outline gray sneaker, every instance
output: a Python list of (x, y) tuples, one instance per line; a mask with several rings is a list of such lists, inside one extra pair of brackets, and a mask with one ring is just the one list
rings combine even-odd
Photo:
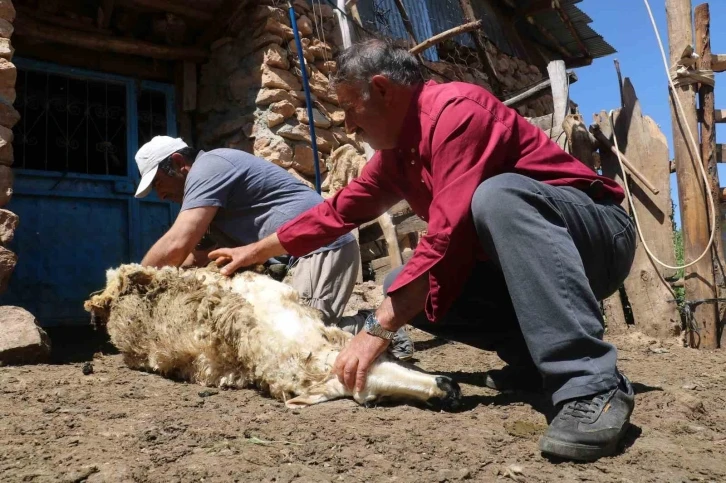
[[(414, 353), (414, 345), (412, 340), (403, 326), (396, 333), (388, 349), (391, 354), (398, 359), (404, 361), (411, 359)], [(374, 310), (359, 310), (358, 313), (352, 316), (344, 316), (337, 324), (341, 329), (354, 335), (358, 333), (363, 327), (366, 319)]]
[(582, 461), (594, 461), (602, 457), (614, 454), (617, 450), (618, 444), (629, 427), (629, 419), (634, 407), (634, 391), (628, 379), (620, 374), (621, 381), (618, 387), (591, 397), (568, 401), (563, 404), (540, 441), (540, 449), (543, 454), (561, 458)]

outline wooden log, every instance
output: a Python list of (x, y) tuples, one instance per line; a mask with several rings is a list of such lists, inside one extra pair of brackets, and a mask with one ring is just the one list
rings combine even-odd
[[(471, 31), (470, 34), (476, 50), (477, 56), (494, 94), (498, 95), (502, 93), (502, 84), (493, 66), (493, 63), (480, 36), (475, 31)], [(468, 24), (477, 20), (472, 6), (470, 0), (459, 0), (459, 4), (462, 10), (464, 19)]]
[(107, 36), (83, 32), (47, 25), (40, 24), (30, 19), (19, 17), (15, 24), (15, 35), (23, 36), (30, 39), (57, 43), (103, 52), (112, 52), (147, 57), (164, 60), (185, 60), (201, 62), (207, 58), (208, 54), (206, 49), (194, 47), (178, 47), (166, 46), (138, 40)]
[(464, 24), (445, 31), (431, 37), (423, 41), (408, 51), (413, 54), (418, 54), (432, 46), (454, 36), (481, 28), (481, 20), (476, 21)]
[(590, 133), (584, 123), (582, 116), (578, 114), (570, 114), (565, 119), (563, 123), (563, 128), (567, 136), (569, 152), (577, 159), (594, 171), (595, 171), (595, 161), (593, 155), (594, 147)]
[[(414, 233), (427, 230), (428, 224), (415, 215), (411, 214), (400, 217), (391, 217), (391, 222), (395, 227), (396, 239), (397, 239), (408, 233)], [(384, 237), (384, 232), (378, 219), (374, 221), (364, 224), (359, 227), (360, 231), (360, 243), (364, 244), (379, 240)]]
[(205, 23), (213, 20), (213, 14), (203, 9), (176, 3), (170, 2), (166, 0), (116, 0), (118, 5), (129, 8), (138, 8), (142, 10), (172, 13), (179, 16)]
[(26, 19), (31, 19), (36, 20), (45, 24), (54, 25), (71, 29), (95, 33), (101, 35), (110, 35), (113, 33), (105, 27), (99, 27), (94, 24), (88, 24), (76, 19), (45, 13), (41, 11), (26, 7), (20, 6), (16, 7), (17, 14), (16, 21)]
[(610, 335), (624, 334), (628, 329), (628, 325), (625, 316), (624, 308), (620, 294), (620, 290), (619, 290), (602, 302), (603, 309), (607, 333)]
[[(665, 137), (651, 118), (642, 115), (640, 105), (630, 80), (626, 78), (623, 86), (625, 107), (613, 116), (619, 144), (633, 162), (657, 184), (659, 195), (653, 195), (642, 189), (635, 183), (629, 182), (633, 198), (634, 208), (637, 212), (641, 230), (650, 249), (659, 259), (670, 265), (675, 265), (675, 255), (672, 241), (670, 188), (670, 176), (668, 164), (668, 146)], [(680, 326), (680, 317), (676, 305), (669, 302), (674, 297), (663, 277), (675, 276), (675, 271), (666, 270), (661, 274), (661, 267), (652, 261), (639, 240), (630, 274), (623, 284), (631, 307), (636, 328), (654, 337), (664, 338), (673, 334)], [(612, 177), (622, 184), (623, 180), (616, 157), (608, 150), (601, 150), (601, 160), (604, 174)], [(602, 130), (609, 131), (610, 123), (606, 114), (602, 113), (597, 120)]]
[(565, 59), (573, 58), (573, 54), (567, 49), (562, 45), (559, 42), (555, 36), (547, 29), (535, 21), (535, 19), (531, 16), (527, 16), (527, 21), (541, 33), (546, 39), (550, 41), (555, 48), (562, 54)]
[[(503, 100), (503, 102), (506, 106), (514, 108), (522, 104), (533, 100), (539, 96), (545, 94), (545, 91), (549, 91), (552, 82), (550, 78), (548, 78), (540, 82), (521, 93), (507, 99)], [(574, 84), (578, 79), (576, 74), (572, 71), (567, 73), (569, 85)]]
[[(684, 244), (684, 257), (687, 262), (693, 261), (705, 251), (709, 236), (709, 225), (706, 201), (706, 192), (698, 166), (699, 161), (688, 131), (695, 137), (699, 136), (696, 110), (695, 85), (690, 84), (678, 87), (670, 94), (673, 138)], [(670, 55), (670, 65), (676, 65), (680, 60), (685, 47), (691, 44), (693, 36), (691, 0), (666, 0), (666, 5)], [(699, 330), (689, 330), (689, 342), (691, 347), (704, 348), (715, 348), (717, 344), (717, 311), (714, 303), (703, 303), (692, 307), (691, 313), (692, 325)], [(704, 257), (698, 262), (685, 269), (686, 291), (686, 299), (691, 300), (712, 299), (716, 297), (712, 265), (710, 257)], [(675, 99), (679, 100), (684, 112), (677, 107)]]
[[(715, 114), (715, 103), (714, 86), (703, 84), (699, 86), (699, 104), (703, 112), (703, 120), (701, 124), (701, 156), (710, 181), (711, 194), (714, 198), (714, 204), (718, 203), (721, 191), (716, 156), (716, 128), (714, 120)], [(710, 70), (712, 66), (712, 61), (710, 27), (710, 14), (709, 3), (696, 6), (695, 11), (696, 41), (696, 52), (699, 58), (697, 66), (701, 70)], [(714, 279), (717, 294), (719, 298), (726, 296), (726, 260), (724, 256), (724, 243), (721, 236), (721, 215), (715, 217), (715, 224), (710, 228), (716, 232), (711, 251)], [(724, 321), (726, 317), (726, 304), (716, 303), (717, 312), (719, 321)]]

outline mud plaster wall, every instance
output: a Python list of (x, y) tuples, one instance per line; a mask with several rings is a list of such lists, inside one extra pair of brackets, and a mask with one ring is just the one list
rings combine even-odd
[[(280, 2), (265, 0), (250, 8), (250, 25), (258, 26), (253, 30), (242, 31), (237, 38), (223, 38), (213, 44), (209, 62), (202, 66), (196, 127), (198, 147), (206, 150), (221, 147), (242, 149), (279, 165), (312, 187), (314, 178), (314, 164), (299, 60), (287, 11), (277, 6)], [(329, 196), (358, 174), (365, 162), (362, 148), (354, 135), (346, 135), (343, 125), (344, 115), (333, 92), (329, 88), (329, 76), (337, 68), (334, 59), (342, 43), (336, 15), (326, 3), (313, 12), (306, 0), (296, 0), (294, 4), (312, 93), (313, 113), (323, 184), (323, 196)], [(500, 80), (509, 93), (531, 86), (544, 77), (537, 67), (498, 51), (492, 44), (487, 47), (495, 60)], [(444, 62), (428, 63), (427, 77), (443, 82), (458, 80), (475, 83), (489, 89), (487, 77), (482, 73), (474, 54), (456, 64)], [(517, 108), (520, 114), (531, 118), (553, 112), (551, 96), (546, 96)]]

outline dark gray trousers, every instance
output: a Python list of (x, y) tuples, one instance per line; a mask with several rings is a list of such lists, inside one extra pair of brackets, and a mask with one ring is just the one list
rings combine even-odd
[[(410, 323), (426, 331), (495, 352), (508, 364), (538, 370), (543, 377), (545, 389), (552, 393), (553, 404), (598, 393), (615, 387), (618, 382), (615, 346), (603, 341), (604, 325), (598, 301), (614, 293), (629, 273), (635, 253), (636, 237), (634, 225), (625, 211), (613, 202), (595, 202), (583, 191), (568, 187), (554, 187), (518, 174), (507, 173), (485, 180), (475, 192), (471, 204), (472, 215), (481, 245), (490, 260), (475, 267), (461, 295), (443, 319), (431, 324), (422, 313)], [(399, 272), (401, 267), (387, 275), (383, 288), (385, 294)]]

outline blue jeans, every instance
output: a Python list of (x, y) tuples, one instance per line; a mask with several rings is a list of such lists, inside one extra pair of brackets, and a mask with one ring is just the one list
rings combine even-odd
[[(552, 395), (553, 405), (569, 399), (585, 397), (613, 388), (618, 384), (617, 357), (615, 346), (603, 341), (604, 325), (598, 302), (616, 291), (628, 275), (635, 254), (636, 236), (634, 225), (622, 207), (610, 201), (596, 202), (585, 192), (571, 187), (555, 187), (518, 174), (506, 173), (486, 180), (478, 187), (471, 202), (472, 215), (479, 240), (489, 260), (476, 265), (460, 296), (442, 320), (432, 324), (421, 314), (410, 323), (420, 329), (496, 352), (508, 364), (536, 370), (542, 375), (545, 387)], [(384, 283), (384, 294), (400, 271), (402, 267), (388, 274)]]

